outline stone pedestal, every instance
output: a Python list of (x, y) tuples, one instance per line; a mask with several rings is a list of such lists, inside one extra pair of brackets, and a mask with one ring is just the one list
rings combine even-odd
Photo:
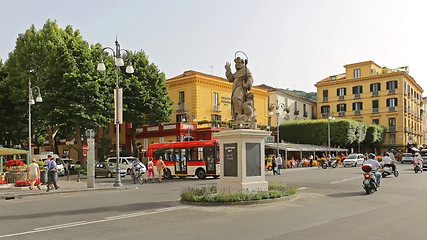
[(7, 181), (7, 183), (14, 183), (19, 180), (27, 180), (27, 173), (25, 172), (6, 172), (5, 177), (5, 181)]
[(265, 151), (264, 138), (272, 134), (270, 132), (245, 129), (237, 129), (235, 130), (225, 131), (214, 133), (215, 137), (219, 138), (220, 146), (220, 179), (218, 183), (218, 192), (222, 193), (239, 192), (251, 192), (268, 191), (268, 183), (265, 179), (265, 168), (264, 157)]

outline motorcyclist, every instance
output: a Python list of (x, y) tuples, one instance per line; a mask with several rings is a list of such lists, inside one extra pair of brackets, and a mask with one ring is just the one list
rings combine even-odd
[(387, 151), (384, 155), (383, 160), (382, 158), (383, 167), (391, 167), (393, 172), (397, 171), (396, 170), (395, 160), (391, 160), (393, 159), (391, 158), (389, 153)]
[(414, 164), (415, 164), (419, 165), (421, 173), (422, 171), (423, 173), (423, 165), (421, 157), (419, 153), (416, 153), (414, 159), (413, 158)]
[(381, 174), (378, 170), (382, 168), (378, 161), (377, 162), (375, 154), (371, 153), (368, 155), (368, 159), (363, 163), (366, 164), (370, 164), (372, 167), (372, 171), (375, 176), (377, 185), (378, 185), (379, 187), (381, 178)]

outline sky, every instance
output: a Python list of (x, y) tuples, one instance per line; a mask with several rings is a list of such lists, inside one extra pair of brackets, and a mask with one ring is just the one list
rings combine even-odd
[(17, 37), (34, 24), (37, 29), (41, 29), (48, 19), (55, 20), (61, 29), (71, 24), (74, 29), (79, 29), (82, 36), (89, 44), (100, 43), (104, 46), (113, 46), (117, 35), (122, 48), (134, 51), (143, 50), (149, 57), (149, 61), (157, 65), (167, 78), (171, 78), (189, 70), (225, 77), (225, 62), (233, 62), (236, 51), (243, 51), (248, 57), (248, 66), (254, 77), (254, 85), (265, 84), (273, 87), (293, 90), (316, 91), (315, 83), (329, 76), (345, 72), (344, 65), (371, 60), (383, 67), (396, 68), (409, 65), (409, 73), (422, 88), (427, 92), (427, 73), (426, 69), (427, 45), (427, 1), (403, 0), (298, 0), (165, 0), (122, 0), (118, 1), (102, 0), (18, 0), (2, 0), (0, 11), (0, 59), (6, 60), (15, 47)]

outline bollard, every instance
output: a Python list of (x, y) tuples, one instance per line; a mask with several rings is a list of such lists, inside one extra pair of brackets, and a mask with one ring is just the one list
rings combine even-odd
[(70, 173), (71, 163), (69, 160), (67, 170), (68, 175), (67, 173), (67, 182), (71, 181), (70, 180)]
[(78, 175), (77, 182), (80, 182), (80, 171), (78, 171)]

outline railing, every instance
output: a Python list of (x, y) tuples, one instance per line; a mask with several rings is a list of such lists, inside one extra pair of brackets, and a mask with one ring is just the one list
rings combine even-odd
[(328, 102), (328, 97), (323, 97), (323, 102)]
[(345, 116), (345, 111), (339, 111), (338, 114), (338, 116)]
[(176, 111), (186, 111), (185, 104), (186, 103), (178, 103), (176, 107)]
[(340, 95), (339, 97), (338, 95), (338, 100), (344, 100), (345, 98), (345, 96), (344, 95)]
[(354, 110), (354, 115), (361, 115), (361, 110)]
[(373, 108), (372, 111), (372, 113), (379, 113), (379, 108)]
[(361, 97), (361, 93), (355, 93), (354, 95), (354, 99), (360, 99)]
[(219, 105), (213, 105), (213, 111), (219, 112), (223, 111), (221, 109), (221, 106)]
[(388, 94), (395, 94), (396, 93), (396, 89), (388, 89)]
[(389, 112), (395, 112), (396, 111), (396, 107), (395, 106), (391, 106), (390, 108), (389, 106)]
[(331, 113), (321, 113), (322, 118), (328, 118), (330, 114)]
[(379, 91), (372, 91), (372, 97), (379, 96)]
[(396, 132), (396, 126), (390, 126), (388, 130), (388, 132)]
[(409, 132), (410, 131), (409, 127), (405, 127), (404, 130), (405, 128), (405, 132)]

